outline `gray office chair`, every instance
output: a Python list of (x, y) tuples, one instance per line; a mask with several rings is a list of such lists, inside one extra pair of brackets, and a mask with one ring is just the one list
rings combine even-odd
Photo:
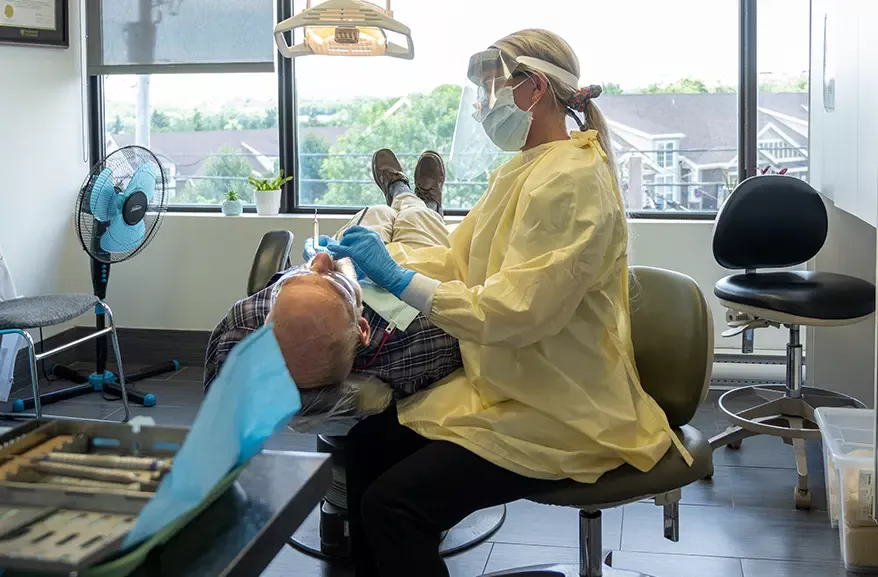
[(691, 278), (671, 271), (646, 267), (632, 267), (631, 299), (632, 333), (636, 363), (644, 390), (652, 396), (665, 412), (677, 435), (694, 458), (693, 466), (688, 466), (674, 446), (649, 472), (643, 473), (627, 465), (605, 474), (595, 484), (582, 484), (570, 481), (551, 493), (533, 495), (527, 499), (539, 503), (580, 509), (580, 562), (578, 566), (548, 565), (497, 572), (482, 577), (567, 577), (636, 576), (641, 574), (611, 568), (611, 555), (603, 556), (602, 545), (601, 510), (650, 498), (664, 509), (664, 536), (671, 541), (679, 540), (679, 505), (682, 488), (713, 473), (712, 453), (707, 439), (697, 430), (687, 424), (707, 395), (713, 363), (713, 325), (709, 306), (697, 285)]
[(798, 477), (794, 493), (795, 506), (801, 509), (810, 508), (811, 503), (805, 446), (806, 439), (820, 440), (821, 436), (814, 419), (814, 410), (819, 407), (864, 407), (862, 402), (841, 393), (803, 386), (803, 351), (800, 336), (800, 326), (834, 327), (857, 323), (871, 316), (875, 309), (875, 285), (851, 276), (822, 272), (797, 271), (765, 272), (758, 269), (792, 267), (811, 260), (823, 246), (828, 232), (827, 210), (820, 194), (804, 181), (790, 176), (768, 175), (753, 177), (742, 182), (727, 199), (716, 218), (713, 239), (713, 250), (716, 261), (725, 268), (746, 271), (721, 279), (715, 286), (715, 294), (728, 309), (727, 320), (730, 328), (723, 336), (743, 335), (743, 353), (753, 353), (753, 329), (786, 326), (789, 331), (786, 359), (786, 382), (781, 385), (740, 387), (725, 393), (717, 403), (733, 425), (710, 440), (713, 449), (725, 446), (738, 450), (743, 439), (760, 434), (779, 436), (794, 447)]
[[(311, 555), (329, 560), (344, 559), (350, 554), (349, 538), (346, 527), (347, 519), (347, 500), (344, 452), (346, 431), (355, 421), (337, 423), (337, 433), (316, 435), (316, 451), (331, 454), (333, 458), (333, 482), (323, 499), (317, 512), (306, 520), (290, 540), (290, 545)], [(265, 288), (275, 274), (289, 267), (291, 263), (290, 255), (294, 236), (290, 231), (280, 230), (266, 233), (260, 242), (250, 272), (247, 290), (249, 296)], [(449, 555), (470, 547), (486, 539), (501, 526), (505, 518), (505, 505), (475, 512), (444, 535), (440, 547), (441, 554)]]
[[(110, 334), (117, 364), (119, 384), (121, 389), (124, 412), (123, 422), (127, 421), (130, 417), (125, 380), (117, 336), (112, 313), (109, 307), (94, 295), (71, 293), (26, 297), (0, 302), (0, 336), (7, 334), (17, 334), (23, 337), (27, 350), (31, 385), (33, 396), (32, 400), (18, 401), (21, 410), (33, 408), (33, 413), (16, 412), (10, 413), (0, 413), (0, 416), (15, 418), (70, 418), (68, 417), (43, 414), (40, 399), (37, 362), (83, 343)], [(103, 309), (107, 324), (106, 328), (97, 331), (84, 337), (38, 354), (35, 349), (34, 342), (27, 329), (35, 329), (59, 325), (96, 309)]]

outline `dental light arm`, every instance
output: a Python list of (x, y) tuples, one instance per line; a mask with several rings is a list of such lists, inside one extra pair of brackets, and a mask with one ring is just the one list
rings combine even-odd
[[(274, 30), (275, 41), (281, 55), (288, 58), (317, 54), (336, 56), (387, 56), (411, 60), (415, 56), (410, 28), (393, 19), (389, 0), (386, 10), (364, 0), (327, 0), (313, 7), (308, 0), (306, 8), (299, 14), (277, 24)], [(304, 27), (304, 41), (291, 47), (283, 34)], [(397, 33), (405, 37), (406, 46), (389, 41), (386, 35), (388, 31)]]

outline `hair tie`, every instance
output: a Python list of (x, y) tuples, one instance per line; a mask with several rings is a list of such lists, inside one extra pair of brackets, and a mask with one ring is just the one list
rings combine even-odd
[(579, 89), (567, 100), (567, 106), (571, 109), (580, 112), (585, 112), (589, 100), (599, 97), (602, 93), (602, 87), (599, 85), (592, 85)]

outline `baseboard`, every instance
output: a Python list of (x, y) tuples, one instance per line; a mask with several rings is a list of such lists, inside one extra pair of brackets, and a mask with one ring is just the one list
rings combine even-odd
[[(175, 360), (182, 365), (202, 366), (209, 336), (209, 331), (190, 331), (118, 328), (117, 333), (122, 354), (123, 364), (136, 365), (149, 365)], [(55, 364), (72, 364), (76, 362), (95, 362), (95, 341), (91, 340), (46, 359), (46, 369), (48, 373)], [(43, 340), (44, 349), (48, 350), (84, 337), (93, 332), (95, 328), (85, 327), (75, 327)], [(29, 385), (30, 380), (26, 349), (20, 349), (17, 355), (14, 376), (15, 388)], [(108, 361), (112, 364), (116, 364), (111, 346), (108, 355)], [(42, 349), (40, 343), (36, 343), (37, 353)]]

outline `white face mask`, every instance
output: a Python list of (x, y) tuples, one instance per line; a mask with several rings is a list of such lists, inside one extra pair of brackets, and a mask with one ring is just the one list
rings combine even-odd
[(525, 83), (523, 82), (514, 87), (504, 87), (497, 90), (494, 104), (481, 120), (481, 124), (490, 140), (502, 150), (512, 152), (521, 150), (526, 142), (533, 119), (532, 109), (536, 102), (526, 111), (521, 110), (514, 102), (514, 89)]

